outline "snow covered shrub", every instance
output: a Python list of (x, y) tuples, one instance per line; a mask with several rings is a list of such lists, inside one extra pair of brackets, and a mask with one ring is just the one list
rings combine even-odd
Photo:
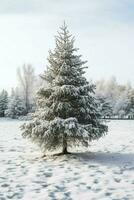
[(34, 113), (28, 113), (28, 114), (24, 116), (20, 116), (17, 118), (21, 121), (28, 121), (32, 120), (32, 114)]
[(37, 104), (38, 108), (34, 115), (34, 119), (30, 123), (26, 123), (22, 126), (23, 134), (22, 132), (23, 137), (29, 138), (40, 146), (43, 151), (53, 151), (58, 149), (62, 149), (62, 153), (65, 154), (69, 152), (67, 150), (68, 146), (76, 146), (80, 144), (87, 146), (90, 141), (99, 138), (104, 135), (107, 131), (107, 127), (100, 120), (100, 114), (98, 111), (98, 107), (94, 98), (94, 85), (90, 85), (86, 79), (83, 75), (85, 66), (83, 65), (87, 62), (82, 61), (80, 55), (76, 55), (77, 50), (74, 46), (74, 38), (70, 34), (65, 24), (61, 27), (60, 32), (56, 38), (56, 46), (53, 52), (50, 51), (48, 59), (48, 64), (47, 69), (41, 77), (45, 81), (47, 81), (47, 87), (42, 88), (38, 91)]

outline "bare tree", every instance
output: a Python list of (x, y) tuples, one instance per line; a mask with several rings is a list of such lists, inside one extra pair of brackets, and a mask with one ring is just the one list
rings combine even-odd
[(20, 90), (23, 96), (25, 108), (26, 108), (26, 114), (32, 109), (33, 101), (34, 92), (35, 76), (34, 69), (31, 64), (25, 65), (25, 64), (21, 67), (23, 68), (18, 68), (17, 73), (18, 78), (20, 86)]

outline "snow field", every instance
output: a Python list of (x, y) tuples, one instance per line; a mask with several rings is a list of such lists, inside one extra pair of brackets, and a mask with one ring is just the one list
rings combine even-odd
[(89, 148), (90, 152), (73, 154), (73, 155), (43, 159), (39, 150), (36, 146), (23, 139), (20, 132), (19, 127), (23, 122), (11, 120), (0, 119), (0, 187), (0, 200), (6, 200), (11, 199), (15, 200), (19, 199), (26, 200), (77, 200), (81, 199), (88, 200), (134, 200), (134, 125), (134, 121), (113, 121), (109, 122), (109, 131), (108, 135), (95, 142), (92, 142)]

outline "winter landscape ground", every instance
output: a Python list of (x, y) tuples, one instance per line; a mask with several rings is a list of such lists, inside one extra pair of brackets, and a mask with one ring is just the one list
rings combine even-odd
[(31, 200), (72, 200), (70, 199), (77, 200), (81, 199), (88, 200), (134, 200), (134, 125), (134, 121), (113, 121), (109, 122), (109, 131), (108, 135), (95, 142), (92, 142), (88, 153), (81, 153), (65, 156), (44, 159), (42, 158), (39, 150), (33, 145), (21, 137), (21, 133), (19, 127), (23, 122), (14, 120), (0, 119), (0, 194), (0, 200), (16, 199)]

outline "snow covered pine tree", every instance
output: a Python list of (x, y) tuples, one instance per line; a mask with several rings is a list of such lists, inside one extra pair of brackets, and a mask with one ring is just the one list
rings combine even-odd
[(5, 117), (5, 112), (7, 108), (8, 102), (8, 94), (6, 90), (2, 90), (2, 92), (0, 94), (0, 117)]
[(6, 116), (11, 118), (16, 119), (20, 117), (20, 116), (24, 116), (26, 112), (25, 106), (23, 100), (19, 94), (18, 89), (15, 90), (15, 92), (13, 88), (11, 94), (11, 95), (9, 99), (7, 111), (6, 109)]
[(47, 88), (42, 88), (38, 91), (37, 100), (37, 104), (38, 108), (34, 115), (32, 122), (26, 123), (22, 126), (23, 134), (22, 132), (23, 137), (30, 138), (33, 142), (38, 144), (45, 153), (49, 151), (53, 152), (58, 150), (62, 150), (59, 154), (68, 154), (68, 147), (77, 146), (81, 144), (87, 147), (90, 141), (99, 138), (107, 132), (107, 127), (99, 120), (100, 114), (97, 110), (97, 105), (93, 96), (94, 90), (94, 85), (89, 85), (85, 77), (83, 76), (85, 67), (83, 66), (86, 62), (81, 61), (81, 56), (74, 54), (78, 49), (74, 48), (74, 38), (70, 34), (64, 22), (64, 25), (60, 28), (60, 32), (56, 38), (56, 47), (52, 53), (50, 50), (50, 54), (48, 58), (48, 63), (47, 69), (41, 77), (45, 81), (47, 81)]

